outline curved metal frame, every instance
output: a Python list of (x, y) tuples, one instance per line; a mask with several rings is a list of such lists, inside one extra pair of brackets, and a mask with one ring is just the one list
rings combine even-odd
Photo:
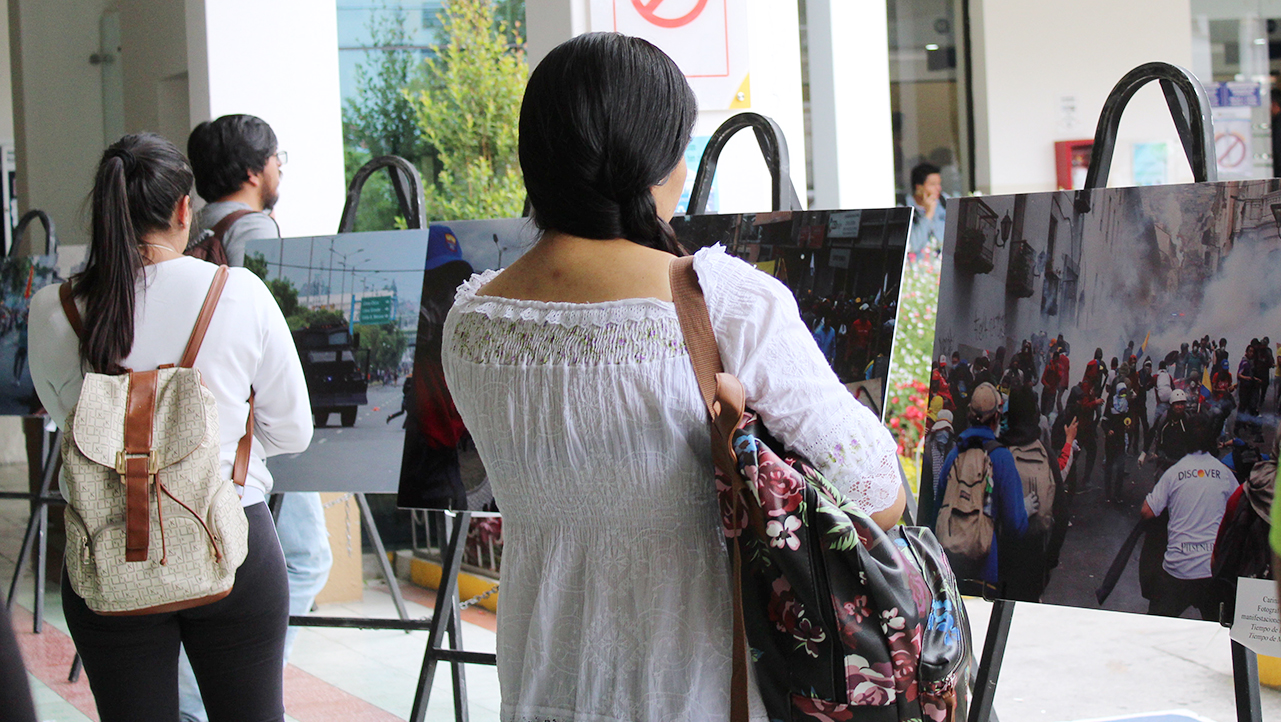
[(1088, 190), (1106, 186), (1114, 150), (1117, 132), (1123, 111), (1135, 92), (1153, 80), (1159, 81), (1196, 182), (1217, 181), (1217, 168), (1212, 151), (1214, 147), (1213, 126), (1209, 99), (1201, 83), (1190, 71), (1178, 66), (1162, 62), (1152, 62), (1137, 67), (1126, 74), (1111, 91), (1105, 102), (1098, 122), (1084, 188)]
[(746, 112), (731, 117), (719, 126), (712, 135), (700, 159), (686, 215), (704, 215), (720, 153), (730, 138), (740, 130), (752, 128), (772, 179), (772, 210), (799, 210), (801, 206), (795, 189), (790, 178), (790, 161), (785, 136), (776, 122), (765, 116), (756, 113)]
[(24, 214), (15, 227), (13, 234), (13, 243), (7, 255), (11, 257), (16, 256), (19, 248), (22, 244), (24, 233), (31, 222), (39, 219), (46, 233), (46, 255), (56, 254), (58, 243), (55, 225), (50, 216), (42, 210), (34, 209)]
[(346, 199), (341, 217), (338, 233), (348, 233), (354, 230), (356, 211), (364, 184), (372, 174), (381, 169), (387, 169), (400, 208), (410, 229), (419, 229), (427, 227), (425, 212), (425, 199), (422, 179), (417, 169), (408, 161), (398, 156), (384, 155), (373, 159), (365, 164), (355, 173), (347, 191)]

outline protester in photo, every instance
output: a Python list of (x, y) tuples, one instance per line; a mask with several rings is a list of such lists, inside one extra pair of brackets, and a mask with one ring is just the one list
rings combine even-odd
[(1151, 431), (1148, 416), (1148, 401), (1150, 393), (1156, 386), (1156, 379), (1153, 373), (1151, 359), (1147, 358), (1135, 377), (1132, 399), (1131, 413), (1133, 420), (1133, 440), (1132, 447), (1137, 450), (1143, 448)]
[(1006, 428), (998, 439), (1012, 456), (1021, 483), (1025, 509), (1029, 510), (1027, 533), (1020, 538), (1015, 534), (1006, 533), (1001, 540), (1000, 573), (1004, 598), (1022, 601), (1039, 601), (1048, 581), (1046, 553), (1054, 518), (1055, 506), (1062, 497), (1062, 485), (1058, 467), (1059, 457), (1048, 452), (1042, 438), (1039, 412), (1035, 395), (1030, 387), (1023, 386), (1013, 390), (1008, 401), (1008, 411), (1005, 416)]
[[(205, 700), (211, 721), (283, 720), (282, 671), (289, 609), (285, 564), (265, 500), (273, 482), (264, 460), (269, 455), (304, 452), (312, 434), (311, 414), (302, 369), (285, 319), (266, 285), (248, 270), (232, 269), (194, 365), (217, 402), (223, 475), (230, 477), (238, 443), (246, 427), (251, 389), (257, 392), (253, 407), (254, 436), (246, 483), (238, 489), (249, 524), (247, 557), (237, 570), (231, 594), (218, 601), (176, 612), (128, 616), (105, 616), (91, 611), (62, 574), (62, 608), (103, 722), (178, 719), (179, 709), (177, 665), (180, 644), (185, 647), (201, 686), (210, 693)], [(99, 162), (91, 202), (91, 237), (86, 267), (69, 282), (87, 333), (79, 340), (63, 310), (57, 287), (49, 286), (33, 296), (31, 315), (31, 360), (38, 396), (61, 429), (79, 398), (85, 370), (152, 369), (179, 361), (217, 268), (185, 255), (191, 221), (192, 168), (175, 146), (157, 135), (127, 135), (107, 149)]]
[(1188, 414), (1189, 396), (1182, 388), (1171, 391), (1169, 411), (1154, 430), (1138, 460), (1140, 466), (1146, 463), (1148, 451), (1155, 447), (1155, 476), (1159, 479), (1166, 470), (1190, 451), (1194, 445), (1192, 422)]
[[(978, 591), (995, 591), (1000, 594), (999, 559), (998, 548), (1001, 537), (1021, 539), (1027, 534), (1029, 511), (1036, 512), (1026, 506), (1022, 483), (1011, 452), (997, 441), (996, 432), (1000, 428), (1002, 399), (999, 392), (990, 384), (984, 383), (977, 387), (971, 397), (969, 427), (958, 436), (957, 445), (947, 457), (940, 469), (940, 488), (938, 494), (940, 512), (935, 526), (936, 530), (950, 521), (944, 517), (949, 484), (956, 482), (950, 475), (960, 456), (967, 453), (986, 454), (990, 462), (990, 488), (984, 501), (983, 512), (995, 522), (989, 552), (980, 558), (971, 558), (958, 555), (943, 542), (950, 563), (959, 579), (979, 583)], [(977, 590), (972, 584), (967, 584), (969, 594)]]
[(1129, 407), (1129, 398), (1125, 383), (1118, 382), (1104, 413), (1102, 425), (1105, 437), (1104, 488), (1107, 502), (1122, 502), (1121, 492), (1125, 473), (1124, 465), (1128, 426), (1131, 422)]
[(1040, 381), (1042, 385), (1041, 405), (1040, 410), (1042, 415), (1047, 415), (1055, 410), (1055, 401), (1061, 386), (1059, 374), (1060, 368), (1058, 360), (1061, 352), (1056, 345), (1050, 353), (1050, 359), (1045, 365)]
[(1229, 497), (1238, 486), (1231, 470), (1210, 454), (1216, 446), (1206, 424), (1197, 422), (1191, 435), (1190, 452), (1164, 472), (1142, 506), (1141, 515), (1143, 519), (1152, 519), (1169, 509), (1168, 539), (1159, 580), (1150, 601), (1149, 614), (1178, 617), (1190, 606), (1196, 607), (1205, 621), (1218, 621), (1220, 596), (1216, 592), (1212, 577), (1211, 560), (1214, 543)]
[[(697, 114), (695, 97), (677, 65), (646, 40), (594, 32), (555, 47), (530, 75), (518, 126), (521, 168), (540, 240), (506, 270), (485, 272), (462, 284), (444, 327), (443, 368), (457, 408), (472, 434), (504, 517), (503, 590), (499, 600), (498, 663), (502, 719), (725, 720), (730, 710), (732, 596), (708, 439), (709, 422), (670, 296), (669, 266), (679, 249), (667, 222), (677, 206), (686, 174), (684, 155)], [(905, 503), (893, 439), (877, 419), (840, 384), (800, 318), (796, 300), (783, 284), (714, 246), (697, 252), (694, 263), (724, 364), (744, 385), (747, 400), (782, 443), (808, 457), (883, 529), (897, 522)], [(765, 715), (752, 683), (753, 720)]]
[[(187, 140), (197, 191), (207, 204), (196, 213), (190, 236), (196, 242), (218, 232), (230, 266), (243, 266), (246, 242), (281, 237), (280, 229), (270, 213), (278, 201), (285, 155), (278, 147), (276, 134), (264, 120), (251, 115), (227, 115), (198, 124)], [(290, 492), (283, 497), (275, 525), (283, 549), (289, 581), (291, 615), (307, 615), (327, 581), (333, 562), (321, 498), (317, 492)], [(181, 714), (183, 722), (206, 722), (201, 696), (185, 654), (180, 660)], [(286, 638), (286, 660), (299, 630), (291, 627)]]
[(933, 526), (936, 518), (940, 487), (940, 478), (939, 473), (947, 456), (956, 445), (956, 432), (953, 426), (953, 415), (951, 411), (940, 409), (937, 414), (937, 420), (933, 422), (925, 437), (921, 462), (921, 474), (920, 478), (921, 490), (917, 523), (922, 526)]

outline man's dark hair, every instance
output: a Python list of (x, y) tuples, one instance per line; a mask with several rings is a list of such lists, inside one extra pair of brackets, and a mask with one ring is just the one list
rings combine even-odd
[(911, 189), (914, 191), (916, 187), (924, 184), (929, 175), (941, 173), (940, 168), (930, 163), (921, 163), (912, 169), (910, 175)]
[(223, 116), (211, 121), (202, 122), (191, 131), (186, 149), (195, 175), (195, 184), (198, 194), (207, 202), (215, 202), (240, 190), (251, 172), (262, 172), (268, 160), (278, 149), (277, 137), (266, 121), (251, 115), (240, 114)]

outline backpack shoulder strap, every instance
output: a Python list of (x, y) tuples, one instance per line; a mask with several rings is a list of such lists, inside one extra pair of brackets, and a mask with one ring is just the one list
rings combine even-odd
[(686, 345), (693, 364), (700, 392), (713, 418), (717, 415), (712, 409), (715, 400), (716, 384), (716, 374), (723, 372), (723, 365), (715, 339), (705, 298), (700, 286), (693, 263), (694, 256), (686, 256), (672, 260), (669, 269), (669, 276), (674, 303)]
[(210, 238), (216, 238), (220, 243), (223, 237), (235, 223), (245, 216), (255, 212), (250, 209), (239, 209), (228, 214), (221, 219), (210, 230)]
[(993, 451), (1000, 448), (1004, 448), (1004, 445), (997, 440), (988, 440), (983, 442), (982, 447), (985, 453), (990, 456)]
[(204, 337), (225, 285), (228, 274), (227, 266), (223, 265), (217, 269), (178, 367), (191, 369), (197, 356)]
[(59, 296), (63, 310), (73, 330), (79, 338), (83, 338), (85, 334), (82, 318), (75, 304), (72, 285), (69, 281), (60, 285), (59, 290)]

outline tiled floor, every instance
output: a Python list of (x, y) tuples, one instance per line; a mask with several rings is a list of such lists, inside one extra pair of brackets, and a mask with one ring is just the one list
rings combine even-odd
[[(1227, 722), (1235, 719), (1227, 630), (1209, 623), (1022, 603), (1017, 608), (995, 702), (1001, 722), (1085, 720), (1176, 710), (1188, 712), (1192, 719)], [(299, 722), (378, 722), (408, 719), (428, 633), (306, 628), (301, 630), (286, 675), (286, 708), (290, 719)], [(62, 620), (56, 586), (51, 586), (45, 612), (48, 623), (43, 634), (32, 636), (30, 578), (19, 595), (15, 618), (41, 720), (64, 722), (96, 720), (86, 682), (73, 685), (64, 680), (74, 652)], [(472, 721), (498, 720), (499, 695), (495, 669), (470, 665), (466, 667), (467, 696)], [(8, 586), (26, 521), (26, 502), (0, 501), (0, 579)], [(359, 604), (328, 605), (318, 612), (326, 615), (395, 617), (392, 601), (381, 582), (370, 581)], [(464, 612), (464, 647), (476, 651), (494, 650), (494, 616), (477, 607)], [(448, 665), (441, 665), (433, 687), (426, 719), (443, 722), (454, 718)], [(982, 646), (990, 606), (980, 600), (967, 603), (977, 645)], [(425, 616), (434, 598), (428, 591), (405, 587), (412, 616)], [(13, 490), (25, 487), (25, 468), (0, 466), (0, 489)], [(1281, 719), (1281, 693), (1265, 688), (1262, 692), (1264, 719)]]

